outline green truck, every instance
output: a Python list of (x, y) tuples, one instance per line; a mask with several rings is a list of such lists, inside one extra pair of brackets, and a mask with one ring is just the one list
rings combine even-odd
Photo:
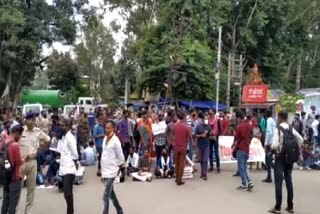
[(31, 104), (42, 104), (44, 108), (45, 107), (48, 107), (56, 109), (61, 108), (63, 109), (64, 105), (68, 102), (67, 95), (67, 94), (62, 92), (59, 90), (26, 90), (22, 92), (21, 99), (21, 103), (22, 105)]

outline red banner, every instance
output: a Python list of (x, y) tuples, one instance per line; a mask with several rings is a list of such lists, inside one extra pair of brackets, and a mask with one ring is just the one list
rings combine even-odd
[(267, 101), (268, 85), (247, 85), (243, 87), (242, 96), (242, 102), (247, 103), (263, 103)]

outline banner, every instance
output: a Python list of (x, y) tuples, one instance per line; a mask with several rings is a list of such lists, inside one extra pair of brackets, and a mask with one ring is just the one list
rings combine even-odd
[(243, 87), (242, 96), (242, 102), (247, 103), (263, 103), (267, 101), (268, 85), (246, 85)]
[[(234, 137), (232, 136), (220, 136), (219, 139), (219, 144), (220, 162), (223, 163), (235, 163), (238, 161), (232, 157), (232, 148), (231, 148), (234, 141)], [(265, 160), (265, 152), (260, 140), (256, 138), (253, 138), (250, 145), (250, 150), (248, 162), (264, 162)]]
[(154, 135), (158, 135), (164, 133), (165, 133), (166, 129), (167, 126), (165, 121), (163, 121), (157, 124), (152, 124), (152, 131)]

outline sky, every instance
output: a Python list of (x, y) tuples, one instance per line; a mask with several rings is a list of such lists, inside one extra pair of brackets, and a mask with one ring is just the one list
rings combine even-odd
[[(74, 55), (72, 51), (72, 50), (71, 46), (66, 46), (59, 42), (54, 42), (56, 43), (53, 43), (52, 47), (45, 46), (44, 45), (42, 54), (45, 56), (49, 56), (53, 49), (59, 50), (57, 51), (61, 52), (71, 52), (71, 55)], [(114, 20), (116, 20), (119, 25), (124, 29), (125, 25), (125, 21), (122, 18), (118, 13), (120, 11), (114, 10), (116, 11), (111, 12), (107, 10), (107, 12), (104, 18), (103, 22), (105, 26), (109, 26), (110, 22)], [(113, 58), (117, 61), (120, 57), (122, 44), (126, 36), (121, 29), (119, 32), (113, 35), (118, 44), (118, 49), (115, 57)], [(89, 0), (89, 4), (92, 6), (98, 6), (104, 1), (102, 0)], [(49, 3), (47, 4), (52, 4), (53, 0), (45, 0)]]

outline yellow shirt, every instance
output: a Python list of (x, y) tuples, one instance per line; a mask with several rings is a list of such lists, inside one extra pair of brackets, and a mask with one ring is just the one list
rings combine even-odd
[(24, 129), (20, 142), (20, 144), (21, 156), (23, 160), (25, 159), (27, 155), (35, 155), (37, 152), (40, 145), (40, 142), (49, 142), (51, 138), (38, 128), (34, 127), (32, 131), (29, 131), (26, 126)]

